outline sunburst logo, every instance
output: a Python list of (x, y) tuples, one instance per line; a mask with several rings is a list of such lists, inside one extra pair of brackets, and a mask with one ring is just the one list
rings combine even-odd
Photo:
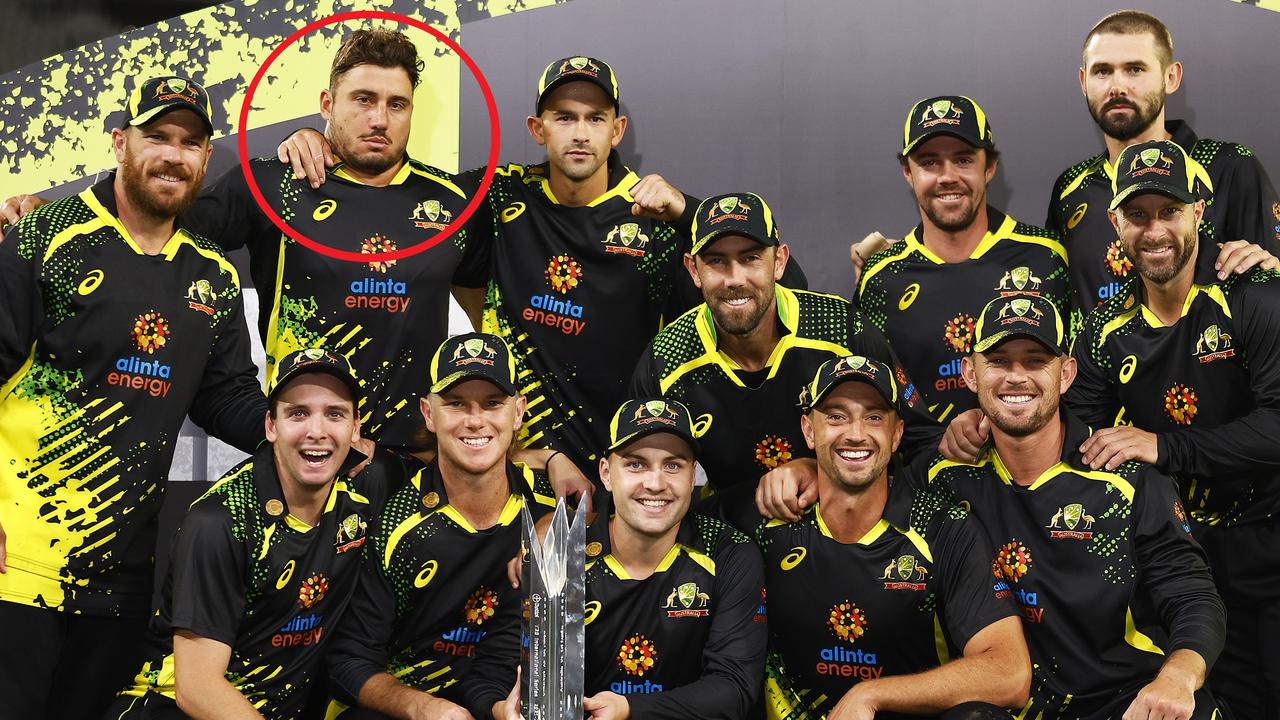
[(494, 616), (498, 602), (497, 594), (483, 586), (470, 595), (464, 606), (463, 612), (466, 622), (471, 625), (480, 626)]
[(1190, 425), (1198, 411), (1198, 395), (1192, 388), (1179, 384), (1175, 384), (1165, 393), (1164, 412), (1178, 425)]
[(946, 346), (955, 352), (968, 355), (971, 351), (975, 325), (974, 318), (964, 313), (960, 313), (947, 322), (944, 337), (944, 342)]
[(583, 274), (583, 269), (577, 261), (567, 255), (557, 255), (549, 261), (545, 273), (547, 279), (553, 290), (561, 294), (566, 294), (580, 285)]
[(992, 563), (992, 573), (998, 579), (1005, 579), (1015, 582), (1027, 574), (1032, 564), (1032, 556), (1030, 550), (1015, 538), (998, 549), (996, 556)]
[(1118, 238), (1108, 246), (1105, 259), (1105, 266), (1115, 277), (1126, 278), (1133, 266), (1132, 262), (1127, 256), (1121, 246)]
[(641, 634), (634, 634), (623, 642), (617, 655), (618, 665), (627, 674), (641, 677), (654, 667), (658, 654), (654, 645), (651, 641)]
[(832, 607), (827, 622), (828, 629), (839, 639), (849, 643), (853, 643), (865, 634), (867, 625), (865, 613), (852, 602), (844, 601)]
[(133, 339), (139, 350), (151, 354), (166, 344), (170, 331), (169, 323), (158, 311), (151, 311), (137, 317), (132, 330)]
[(757, 443), (755, 450), (755, 463), (763, 469), (770, 470), (788, 462), (793, 458), (792, 445), (787, 439), (780, 436), (769, 435)]
[(326, 576), (321, 573), (316, 573), (304, 581), (301, 586), (299, 592), (299, 601), (303, 609), (309, 609), (313, 607), (321, 601), (329, 588), (329, 582)]
[[(395, 243), (385, 236), (378, 235), (362, 240), (360, 253), (365, 254), (377, 254), (393, 252), (397, 250)], [(386, 272), (398, 262), (393, 259), (374, 260), (368, 263), (371, 270), (378, 272)]]

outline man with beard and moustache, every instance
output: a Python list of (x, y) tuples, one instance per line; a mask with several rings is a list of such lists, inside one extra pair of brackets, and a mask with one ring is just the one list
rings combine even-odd
[[(995, 298), (983, 310), (976, 328), (973, 353), (963, 360), (963, 377), (991, 422), (991, 440), (972, 463), (937, 459), (928, 470), (931, 488), (949, 489), (965, 501), (998, 542), (991, 568), (998, 595), (1017, 598), (1034, 667), (1030, 702), (1017, 716), (1050, 720), (1206, 720), (1223, 717), (1203, 682), (1223, 646), (1226, 619), (1204, 552), (1193, 538), (1172, 479), (1150, 462), (1116, 458), (1102, 466), (1092, 445), (1106, 430), (1090, 436), (1090, 428), (1070, 410), (1059, 410), (1059, 396), (1085, 377), (1077, 375), (1077, 358), (1068, 357), (1066, 325), (1054, 306), (1041, 297)], [(1087, 342), (1101, 312), (1094, 314), (1075, 347)], [(1246, 713), (1238, 717), (1261, 718), (1263, 714)]]
[(859, 282), (857, 303), (867, 319), (881, 329), (919, 387), (929, 411), (944, 422), (976, 405), (973, 396), (964, 387), (959, 374), (960, 359), (970, 352), (976, 314), (991, 297), (1019, 294), (1044, 295), (1065, 315), (1070, 303), (1070, 282), (1065, 251), (1051, 232), (1018, 222), (987, 204), (986, 189), (997, 171), (998, 157), (989, 123), (981, 107), (968, 97), (946, 96), (918, 101), (907, 114), (899, 160), (904, 178), (914, 194), (922, 222), (904, 240), (869, 258)]
[(790, 248), (781, 241), (773, 213), (761, 196), (745, 192), (710, 197), (699, 205), (694, 217), (693, 242), (683, 264), (706, 301), (675, 320), (655, 336), (637, 365), (631, 383), (632, 397), (669, 397), (685, 403), (696, 414), (703, 450), (699, 459), (708, 476), (699, 512), (718, 514), (743, 529), (753, 528), (758, 517), (752, 496), (761, 477), (768, 474), (783, 487), (815, 473), (811, 453), (802, 440), (796, 394), (825, 360), (852, 352), (891, 363), (905, 392), (908, 416), (905, 455), (936, 450), (940, 427), (916, 404), (919, 399), (882, 335), (845, 298), (790, 288), (781, 283)]
[(1280, 354), (1280, 274), (1258, 269), (1208, 285), (1197, 282), (1196, 264), (1204, 243), (1197, 236), (1206, 208), (1196, 181), (1204, 172), (1178, 145), (1162, 139), (1130, 146), (1120, 154), (1110, 216), (1123, 248), (1137, 271), (1119, 293), (1091, 314), (1074, 346), (1080, 376), (1066, 397), (1069, 407), (1098, 432), (1080, 446), (1084, 462), (1098, 470), (1112, 470), (1129, 459), (1149, 463), (1178, 480), (1186, 510), (1205, 549), (1228, 614), (1227, 644), (1211, 678), (1214, 693), (1228, 701), (1236, 717), (1276, 717), (1280, 712), (1280, 560), (1274, 550), (1280, 542)]
[(167, 76), (141, 81), (126, 104), (124, 125), (110, 133), (118, 170), (77, 195), (37, 208), (13, 227), (0, 247), (0, 458), (0, 578), (0, 690), (6, 716), (28, 718), (95, 718), (138, 665), (150, 605), (158, 516), (179, 430), (187, 415), (208, 432), (248, 453), (262, 440), (265, 403), (250, 356), (238, 274), (218, 246), (191, 232), (180, 218), (200, 188), (211, 149), (211, 109), (205, 88), (183, 77)]
[(1120, 152), (1128, 145), (1153, 140), (1173, 140), (1206, 169), (1205, 185), (1212, 194), (1201, 223), (1198, 277), (1203, 284), (1224, 279), (1231, 273), (1243, 273), (1260, 262), (1265, 269), (1280, 269), (1280, 263), (1268, 255), (1280, 252), (1280, 201), (1263, 167), (1250, 149), (1237, 143), (1198, 138), (1184, 120), (1165, 120), (1165, 101), (1182, 83), (1182, 65), (1174, 60), (1170, 32), (1157, 17), (1135, 10), (1121, 10), (1100, 20), (1086, 36), (1078, 80), (1092, 118), (1104, 134), (1105, 151), (1068, 168), (1056, 179), (1050, 199), (1046, 227), (1061, 235), (1069, 256), (1076, 305), (1084, 314), (1116, 294), (1130, 276), (1133, 264), (1111, 230), (1106, 210), (1111, 199), (1111, 185)]
[(1020, 708), (1027, 700), (1032, 671), (1015, 606), (993, 590), (988, 576), (990, 539), (975, 519), (947, 497), (926, 487), (920, 464), (890, 473), (891, 458), (902, 436), (901, 391), (889, 366), (861, 356), (844, 356), (825, 361), (805, 388), (802, 428), (806, 443), (817, 454), (817, 501), (798, 521), (763, 520), (754, 532), (764, 556), (771, 651), (766, 670), (766, 710), (769, 718), (822, 717), (832, 720), (872, 720), (926, 715), (955, 720), (996, 720), (1010, 716), (1001, 707)]

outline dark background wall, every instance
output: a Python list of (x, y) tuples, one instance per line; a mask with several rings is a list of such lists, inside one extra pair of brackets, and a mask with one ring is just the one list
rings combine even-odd
[[(1280, 42), (1280, 13), (1224, 0), (1057, 1), (979, 0), (948, 2), (881, 0), (630, 0), (601, 2), (578, 1), (464, 24), (461, 40), (486, 73), (500, 104), (505, 160), (537, 163), (545, 158), (525, 130), (537, 74), (549, 61), (575, 53), (608, 60), (618, 74), (624, 110), (632, 122), (622, 146), (623, 158), (640, 173), (658, 172), (697, 197), (742, 189), (761, 193), (774, 209), (785, 241), (791, 243), (816, 289), (847, 294), (851, 289), (847, 244), (875, 229), (897, 238), (919, 220), (896, 160), (905, 113), (916, 100), (941, 93), (973, 96), (988, 111), (1003, 163), (990, 194), (995, 204), (1028, 223), (1043, 224), (1052, 180), (1067, 166), (1099, 151), (1102, 142), (1079, 90), (1077, 71), (1084, 34), (1104, 15), (1129, 5), (1154, 13), (1168, 24), (1185, 71), (1182, 89), (1169, 99), (1169, 117), (1187, 119), (1199, 135), (1242, 142), (1256, 150), (1274, 179), (1280, 179)], [(485, 144), (480, 97), (463, 82), (461, 166), (481, 165)]]

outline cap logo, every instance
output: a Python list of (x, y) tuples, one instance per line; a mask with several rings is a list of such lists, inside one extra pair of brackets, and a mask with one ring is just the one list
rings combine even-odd
[(181, 93), (186, 89), (187, 83), (181, 79), (168, 79), (165, 84), (172, 93)]
[(479, 338), (469, 338), (458, 345), (449, 360), (456, 366), (463, 366), (475, 363), (491, 366), (495, 364), (493, 360), (496, 356), (496, 350)]
[(874, 365), (869, 363), (864, 356), (857, 355), (844, 357), (838, 360), (832, 369), (834, 377), (841, 377), (850, 373), (858, 373), (874, 381), (877, 377), (878, 373), (878, 368)]
[[(663, 401), (654, 401), (646, 402), (635, 410), (632, 420), (635, 424), (646, 425), (653, 422), (659, 422), (670, 425), (676, 425), (679, 416), (676, 411)], [(646, 412), (649, 417), (644, 417)]]
[(588, 59), (584, 57), (575, 57), (570, 59), (570, 65), (577, 69), (581, 70), (585, 68), (588, 64)]
[(562, 63), (557, 72), (561, 75), (573, 73), (583, 73), (598, 77), (599, 71), (599, 67), (593, 63), (587, 57), (578, 56), (569, 59)]
[(963, 111), (949, 100), (937, 100), (924, 108), (919, 124), (924, 128), (929, 128), (939, 124), (959, 125)]
[(733, 219), (747, 221), (750, 208), (741, 202), (737, 196), (731, 196), (720, 199), (709, 208), (707, 219), (708, 225), (714, 225), (726, 220)]
[(157, 85), (154, 99), (161, 101), (177, 98), (195, 104), (198, 92), (193, 85), (180, 78), (171, 78)]
[[(1162, 152), (1159, 148), (1148, 148), (1141, 151), (1133, 160), (1129, 168), (1130, 177), (1138, 177), (1152, 172), (1167, 176), (1171, 174), (1167, 168), (1173, 167), (1173, 160)], [(1146, 167), (1139, 168), (1139, 162)], [(1156, 167), (1157, 162), (1160, 166)]]
[[(1005, 325), (1015, 322), (1024, 322), (1039, 328), (1039, 321), (1043, 316), (1043, 311), (1033, 305), (1030, 299), (1024, 298), (1016, 298), (1006, 303), (997, 314), (997, 319), (1001, 320), (1001, 324)], [(1009, 316), (1011, 311), (1013, 315)]]
[[(304, 350), (303, 355), (310, 360), (317, 361), (323, 359), (325, 355), (324, 349), (314, 348), (309, 348)], [(299, 361), (301, 361), (300, 357)]]

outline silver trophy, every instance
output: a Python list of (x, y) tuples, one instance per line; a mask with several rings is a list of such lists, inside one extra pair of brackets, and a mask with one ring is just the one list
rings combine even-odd
[(524, 714), (525, 720), (581, 720), (583, 715), (584, 621), (585, 586), (585, 531), (589, 500), (583, 502), (570, 521), (564, 500), (560, 498), (545, 539), (540, 542), (527, 506), (523, 511), (523, 532), (526, 557), (523, 567), (523, 587), (528, 591), (528, 610), (525, 617), (523, 650), (522, 654)]

